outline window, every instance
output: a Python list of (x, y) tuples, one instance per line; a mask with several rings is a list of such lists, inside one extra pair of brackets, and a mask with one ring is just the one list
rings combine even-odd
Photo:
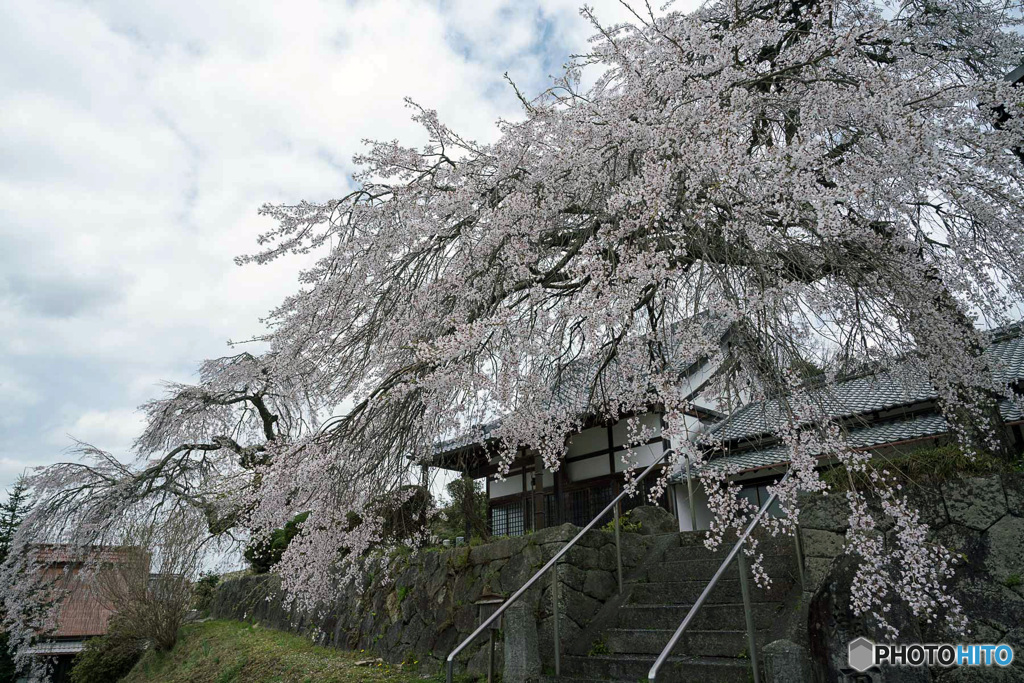
[[(739, 496), (747, 500), (759, 509), (770, 497), (768, 487), (774, 484), (770, 482), (744, 487), (740, 491)], [(774, 517), (782, 517), (781, 507), (776, 499), (767, 510), (768, 515)]]
[(501, 505), (492, 506), (490, 510), (490, 518), (491, 534), (495, 536), (522, 536), (526, 531), (529, 513), (529, 499), (524, 499)]

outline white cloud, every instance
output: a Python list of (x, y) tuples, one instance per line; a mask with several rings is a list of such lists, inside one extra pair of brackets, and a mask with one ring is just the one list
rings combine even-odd
[[(256, 234), (271, 227), (255, 213), (261, 203), (322, 199), (344, 193), (362, 138), (423, 140), (401, 98), (411, 96), (469, 137), (493, 139), (497, 117), (518, 117), (519, 105), (501, 77), (506, 70), (527, 93), (542, 89), (571, 52), (583, 51), (592, 28), (578, 16), (576, 0), (477, 3), (471, 0), (346, 2), (171, 2), (37, 0), (6, 5), (0, 28), (0, 331), (0, 466), (0, 488), (8, 484), (21, 466), (59, 459), (68, 433), (107, 449), (125, 449), (141, 427), (134, 405), (159, 393), (158, 379), (189, 381), (198, 360), (227, 352), (223, 342), (260, 332), (258, 319), (293, 289), (300, 260), (260, 267), (236, 268), (231, 258), (254, 249)], [(603, 20), (614, 23), (627, 15), (616, 0), (595, 3)]]
[(43, 394), (33, 386), (31, 380), (23, 373), (12, 367), (0, 365), (0, 427), (13, 428), (23, 421), (28, 409), (39, 404), (43, 399)]
[(114, 409), (109, 411), (89, 410), (79, 415), (73, 421), (54, 430), (50, 436), (50, 443), (59, 448), (66, 447), (72, 439), (88, 443), (113, 452), (124, 452), (128, 450), (144, 426), (141, 412), (133, 409)]

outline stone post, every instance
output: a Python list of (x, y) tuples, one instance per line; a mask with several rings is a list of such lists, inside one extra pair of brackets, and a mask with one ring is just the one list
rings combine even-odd
[(503, 681), (531, 683), (538, 680), (540, 673), (540, 664), (537, 628), (533, 609), (526, 601), (516, 601), (503, 613), (504, 656)]
[(789, 640), (777, 640), (764, 646), (761, 653), (764, 663), (765, 679), (766, 683), (811, 683), (812, 679), (808, 654), (804, 648)]

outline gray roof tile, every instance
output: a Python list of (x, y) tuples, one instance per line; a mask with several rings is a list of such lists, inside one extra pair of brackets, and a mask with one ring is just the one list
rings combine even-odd
[[(853, 379), (820, 389), (818, 397), (828, 418), (840, 418), (875, 412), (935, 399), (936, 393), (925, 377), (916, 376), (898, 376), (890, 371)], [(710, 433), (723, 441), (747, 439), (774, 432), (782, 423), (778, 398), (767, 401), (749, 404), (731, 414), (728, 418), (711, 429)], [(986, 353), (997, 367), (995, 373), (1000, 380), (1018, 380), (1024, 378), (1024, 338), (1016, 328), (1016, 336), (1002, 336), (992, 343)]]
[[(942, 414), (930, 413), (903, 420), (892, 420), (849, 431), (847, 442), (853, 449), (866, 449), (883, 445), (920, 438), (940, 435), (949, 431), (949, 426)], [(702, 466), (740, 471), (763, 468), (787, 463), (789, 459), (788, 450), (782, 446), (775, 445), (760, 449), (752, 449), (715, 458)], [(1018, 421), (1024, 418), (1020, 405), (1009, 401), (1001, 401), (999, 410), (1006, 421)], [(671, 477), (673, 481), (679, 481), (682, 476), (680, 472)]]

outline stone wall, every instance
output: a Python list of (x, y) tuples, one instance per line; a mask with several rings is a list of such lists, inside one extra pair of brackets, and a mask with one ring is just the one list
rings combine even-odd
[[(977, 680), (1024, 681), (1024, 491), (1024, 475), (1011, 473), (951, 481), (933, 488), (908, 487), (908, 496), (932, 531), (930, 537), (961, 556), (956, 576), (948, 585), (967, 613), (972, 633), (965, 638), (956, 638), (935, 624), (920, 623), (904, 605), (894, 605), (891, 619), (900, 631), (900, 642), (950, 642), (1009, 643), (1018, 655), (1009, 670), (1001, 671), (985, 668), (940, 670), (905, 668), (887, 670), (869, 679), (875, 681), (972, 681)], [(805, 561), (805, 587), (811, 654), (819, 669), (818, 676), (829, 681), (855, 680), (847, 666), (847, 643), (860, 635), (880, 643), (890, 640), (869, 622), (851, 613), (849, 587), (857, 566), (857, 558), (842, 555), (849, 515), (845, 497), (834, 495), (806, 500), (801, 507), (800, 523)], [(881, 527), (888, 534), (893, 522)]]
[[(245, 576), (222, 583), (210, 609), (214, 617), (251, 621), (275, 628), (308, 634), (325, 644), (350, 649), (362, 649), (393, 662), (418, 660), (423, 671), (435, 673), (448, 653), (479, 624), (475, 602), (487, 593), (507, 597), (521, 586), (580, 530), (567, 525), (473, 547), (422, 550), (388, 559), (388, 579), (367, 572), (359, 591), (354, 585), (340, 587), (335, 601), (310, 615), (286, 608), (275, 576)], [(614, 536), (611, 532), (592, 530), (559, 563), (560, 636), (564, 646), (571, 642), (617, 590)], [(553, 664), (552, 581), (549, 573), (519, 601), (527, 603), (535, 616), (542, 667), (549, 668)], [(460, 655), (456, 672), (477, 675), (487, 671), (487, 641), (485, 634)], [(622, 560), (627, 573), (640, 564), (648, 551), (652, 536), (622, 533)], [(495, 646), (496, 669), (501, 672), (502, 646)]]

